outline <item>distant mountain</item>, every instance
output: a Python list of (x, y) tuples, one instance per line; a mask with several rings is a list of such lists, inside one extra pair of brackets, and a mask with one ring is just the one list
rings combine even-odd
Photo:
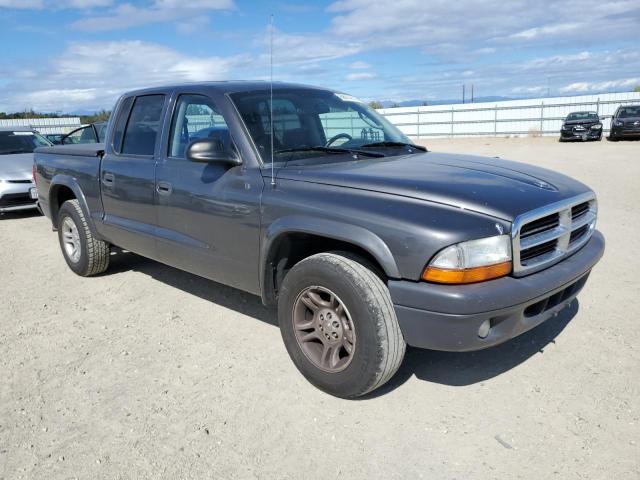
[[(401, 107), (409, 107), (427, 105), (434, 105), (457, 104), (462, 103), (462, 99), (456, 99), (423, 100), (409, 100), (398, 102), (387, 100), (380, 101), (384, 108), (389, 108), (395, 105), (399, 105)], [(511, 97), (497, 96), (486, 96), (484, 97), (480, 97), (474, 98), (474, 103), (481, 103), (502, 101), (515, 99)], [(471, 103), (470, 98), (466, 98), (465, 103)]]

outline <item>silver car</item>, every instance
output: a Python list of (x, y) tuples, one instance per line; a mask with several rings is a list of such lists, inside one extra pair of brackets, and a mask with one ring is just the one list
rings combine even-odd
[(49, 146), (53, 144), (29, 127), (15, 127), (0, 127), (0, 214), (7, 212), (31, 209), (37, 208), (37, 191), (32, 177), (33, 159), (33, 152), (36, 147)]

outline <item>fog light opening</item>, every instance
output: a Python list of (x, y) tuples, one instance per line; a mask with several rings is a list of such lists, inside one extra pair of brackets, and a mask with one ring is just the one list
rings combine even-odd
[(491, 328), (491, 321), (490, 319), (486, 319), (480, 326), (478, 330), (478, 336), (483, 339), (487, 337), (490, 332)]

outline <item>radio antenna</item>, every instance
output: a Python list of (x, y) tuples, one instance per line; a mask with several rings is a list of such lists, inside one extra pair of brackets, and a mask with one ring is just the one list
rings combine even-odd
[(275, 187), (274, 160), (274, 138), (273, 115), (273, 20), (274, 16), (272, 13), (270, 16), (270, 86), (270, 103), (269, 101), (270, 109), (270, 146), (271, 168), (271, 185)]

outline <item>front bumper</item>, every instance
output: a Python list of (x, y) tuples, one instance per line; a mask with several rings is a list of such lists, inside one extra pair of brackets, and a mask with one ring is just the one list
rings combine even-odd
[(30, 197), (29, 190), (35, 186), (32, 182), (26, 183), (22, 183), (0, 182), (0, 213), (27, 210), (37, 208), (36, 201)]
[[(414, 347), (448, 351), (470, 351), (483, 349), (502, 343), (531, 329), (555, 315), (573, 300), (585, 284), (592, 268), (603, 255), (605, 242), (601, 232), (595, 231), (586, 245), (569, 257), (549, 268), (521, 278), (507, 277), (475, 284), (454, 286), (404, 281), (390, 281), (389, 286), (397, 317), (406, 342)], [(479, 335), (479, 329), (487, 320), (491, 328), (483, 339)]]
[(601, 138), (602, 133), (602, 129), (592, 129), (588, 129), (583, 131), (563, 130), (560, 132), (562, 140), (573, 140), (596, 139)]
[(627, 126), (624, 127), (620, 126), (618, 127), (612, 127), (610, 134), (616, 137), (636, 137), (640, 136), (640, 127), (636, 128)]

